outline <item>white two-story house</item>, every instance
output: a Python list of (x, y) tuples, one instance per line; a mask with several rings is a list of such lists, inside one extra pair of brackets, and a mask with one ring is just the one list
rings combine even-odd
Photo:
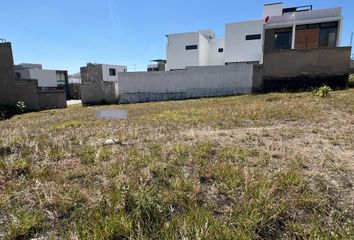
[(189, 66), (201, 66), (220, 65), (245, 62), (250, 63), (263, 63), (263, 52), (281, 49), (298, 49), (340, 46), (341, 34), (343, 20), (341, 8), (334, 8), (314, 10), (312, 6), (304, 6), (285, 8), (283, 3), (265, 4), (264, 6), (262, 18), (244, 22), (230, 23), (225, 25), (225, 38), (216, 38), (215, 33), (211, 30), (167, 35), (168, 40), (166, 53), (167, 57), (167, 70), (174, 70), (183, 69)]

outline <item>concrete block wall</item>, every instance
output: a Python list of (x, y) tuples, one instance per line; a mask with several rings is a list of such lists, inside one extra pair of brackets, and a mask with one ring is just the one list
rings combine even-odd
[(39, 101), (40, 109), (42, 110), (59, 108), (63, 108), (67, 107), (66, 98), (66, 92), (62, 90), (56, 90), (52, 91), (48, 90), (46, 91), (39, 91)]
[(13, 92), (7, 90), (14, 87), (15, 74), (13, 58), (11, 44), (9, 43), (1, 43), (0, 46), (0, 104), (11, 104), (15, 101)]
[(15, 84), (13, 89), (9, 91), (14, 93), (15, 98), (14, 99), (13, 104), (15, 104), (19, 101), (23, 101), (25, 103), (26, 109), (27, 110), (40, 110), (40, 102), (38, 92), (38, 87), (37, 80), (15, 80)]
[(82, 67), (80, 68), (81, 80), (82, 83), (103, 82), (103, 72), (102, 65), (89, 64), (88, 63), (86, 67)]
[(350, 63), (350, 73), (354, 73), (354, 60), (351, 60)]
[(325, 84), (330, 86), (333, 88), (344, 88), (347, 86), (349, 70), (351, 47), (338, 47), (334, 48), (297, 49), (293, 50), (280, 50), (265, 53), (263, 65), (263, 87), (264, 91), (294, 90), (298, 90), (321, 86)]
[(330, 74), (347, 74), (349, 67), (351, 47), (338, 47), (336, 48), (323, 48), (309, 49), (287, 50), (282, 50), (265, 53), (263, 66), (264, 70), (263, 73), (264, 77), (275, 76), (295, 76), (305, 74), (321, 74), (325, 73)]
[(81, 99), (83, 104), (88, 104), (109, 103), (118, 103), (119, 92), (118, 91), (118, 83), (116, 82), (105, 82), (101, 81), (103, 82), (82, 82), (80, 87), (81, 95)]
[(253, 81), (260, 81), (253, 77), (260, 76), (253, 72), (260, 70), (249, 64), (231, 64), (233, 65), (221, 66), (188, 67), (184, 70), (165, 72), (140, 72), (120, 73), (119, 80), (119, 103), (128, 103), (152, 101), (172, 100), (207, 97), (224, 96), (252, 92)]

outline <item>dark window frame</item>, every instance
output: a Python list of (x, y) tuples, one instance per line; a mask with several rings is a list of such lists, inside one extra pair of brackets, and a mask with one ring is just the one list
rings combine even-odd
[(224, 48), (219, 48), (218, 51), (219, 53), (223, 53), (224, 52)]
[[(274, 49), (280, 49), (278, 50), (285, 49), (291, 49), (292, 45), (292, 36), (293, 32), (292, 31), (292, 27), (287, 27), (289, 28), (283, 28), (275, 29), (274, 34)], [(285, 47), (285, 44), (281, 46), (279, 45), (277, 46), (278, 41), (280, 41), (279, 43), (281, 43), (281, 41), (276, 38), (279, 36), (279, 39), (282, 35), (284, 39), (285, 34), (288, 34), (288, 41), (289, 41)]]
[(262, 36), (261, 34), (253, 34), (249, 35), (246, 35), (245, 39), (247, 40), (245, 41), (254, 40), (259, 40), (263, 37)]
[(189, 51), (190, 50), (197, 50), (198, 49), (198, 45), (187, 45), (185, 48), (185, 50)]
[(116, 69), (114, 68), (109, 68), (109, 76), (116, 76)]
[[(296, 27), (296, 31), (300, 30), (313, 29), (319, 28), (320, 29), (319, 38), (319, 47), (333, 47), (337, 46), (338, 36), (339, 24), (340, 23), (336, 21), (334, 22), (328, 22), (313, 24), (301, 25), (297, 25)], [(335, 34), (335, 38), (330, 42), (329, 36), (330, 32)]]

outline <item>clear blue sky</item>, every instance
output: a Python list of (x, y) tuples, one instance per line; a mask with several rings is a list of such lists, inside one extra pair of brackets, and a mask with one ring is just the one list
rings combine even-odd
[[(151, 59), (165, 58), (166, 34), (191, 31), (210, 28), (215, 30), (218, 35), (224, 35), (224, 23), (261, 18), (264, 3), (276, 2), (277, 0), (272, 1), (250, 0), (244, 1), (222, 0), (215, 1), (197, 0), (142, 0), (138, 1), (128, 0), (1, 0), (0, 11), (0, 37), (12, 42), (15, 61), (17, 63), (25, 62), (42, 63), (46, 69), (66, 69), (71, 73), (79, 72), (79, 68), (88, 62), (105, 63), (127, 65), (130, 70), (144, 70)], [(312, 4), (315, 9), (342, 6), (345, 19), (345, 23), (342, 39), (342, 45), (349, 45), (351, 32), (354, 31), (354, 0), (288, 0), (284, 2), (287, 7)]]

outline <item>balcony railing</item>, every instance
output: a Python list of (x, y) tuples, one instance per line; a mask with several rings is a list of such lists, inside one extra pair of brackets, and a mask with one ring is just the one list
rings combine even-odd
[(333, 18), (337, 18), (341, 17), (341, 8), (332, 8), (330, 9), (326, 9), (309, 11), (299, 12), (287, 13), (281, 16), (276, 16), (270, 17), (269, 24), (283, 24), (300, 21), (306, 21), (320, 19)]

